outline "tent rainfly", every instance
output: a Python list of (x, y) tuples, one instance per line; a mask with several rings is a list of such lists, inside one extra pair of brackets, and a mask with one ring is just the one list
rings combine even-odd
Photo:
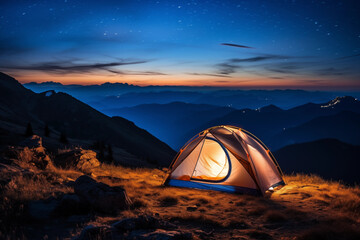
[(210, 128), (201, 132), (186, 143), (184, 147), (180, 150), (169, 167), (169, 171), (164, 180), (164, 184), (170, 186), (185, 187), (239, 193), (243, 193), (259, 195), (263, 195), (268, 191), (272, 191), (276, 187), (280, 187), (285, 185), (283, 174), (279, 166), (274, 157), (267, 147), (257, 138), (252, 134), (245, 130), (237, 127), (224, 125)]

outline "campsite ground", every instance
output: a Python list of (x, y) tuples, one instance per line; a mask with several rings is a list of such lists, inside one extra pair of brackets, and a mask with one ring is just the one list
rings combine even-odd
[[(360, 189), (356, 187), (347, 187), (338, 182), (328, 182), (316, 176), (296, 175), (286, 177), (287, 185), (270, 196), (264, 197), (259, 197), (201, 190), (161, 186), (165, 171), (157, 169), (134, 169), (104, 164), (91, 173), (92, 178), (112, 186), (123, 186), (134, 204), (131, 210), (126, 210), (114, 215), (107, 215), (94, 213), (76, 217), (82, 221), (74, 221), (74, 216), (43, 221), (35, 221), (29, 218), (26, 212), (26, 204), (30, 201), (55, 197), (60, 193), (70, 193), (74, 191), (67, 183), (84, 174), (75, 170), (65, 170), (55, 169), (43, 171), (37, 170), (37, 174), (30, 179), (20, 175), (12, 179), (3, 189), (0, 208), (2, 213), (0, 238), (11, 239), (15, 238), (26, 239), (42, 239), (71, 238), (79, 235), (86, 225), (101, 226), (109, 226), (113, 223), (122, 219), (145, 215), (150, 215), (157, 219), (170, 224), (178, 231), (191, 232), (194, 239), (360, 239)], [(107, 233), (102, 230), (92, 235), (91, 239), (102, 239)]]

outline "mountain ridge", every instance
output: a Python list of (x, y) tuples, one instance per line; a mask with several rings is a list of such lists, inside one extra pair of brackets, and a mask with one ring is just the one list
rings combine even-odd
[[(146, 159), (164, 166), (168, 165), (175, 153), (172, 149), (146, 131), (137, 127), (134, 123), (120, 117), (113, 119), (66, 93), (58, 92), (54, 92), (50, 95), (35, 93), (25, 88), (13, 78), (5, 74), (0, 74), (0, 91), (1, 95), (0, 102), (0, 119), (2, 123), (0, 127), (6, 129), (6, 123), (16, 120), (18, 127), (10, 130), (17, 129), (18, 135), (29, 121), (33, 124), (35, 128), (41, 129), (46, 125), (60, 133), (65, 133), (68, 137), (76, 139), (83, 139), (87, 141), (103, 141), (126, 150), (130, 153), (146, 161)], [(25, 95), (27, 100), (23, 101)], [(9, 112), (6, 116), (6, 111)]]
[(358, 173), (358, 168), (353, 166), (358, 166), (358, 161), (360, 154), (360, 146), (351, 144), (345, 143), (337, 139), (327, 138), (325, 139), (321, 139), (314, 141), (289, 145), (282, 148), (273, 153), (282, 169), (285, 173), (290, 174), (296, 172), (296, 173), (317, 174), (327, 179), (337, 180), (341, 180), (351, 184), (360, 183), (360, 177)]

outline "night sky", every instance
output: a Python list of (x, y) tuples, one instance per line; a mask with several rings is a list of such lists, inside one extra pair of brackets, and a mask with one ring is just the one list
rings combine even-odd
[(97, 84), (105, 82), (124, 82), (140, 85), (201, 85), (234, 86), (249, 88), (289, 88), (331, 90), (335, 89), (350, 90), (360, 90), (360, 1), (224, 1), (119, 1), (109, 1), (105, 0), (87, 1), (64, 0), (60, 1), (33, 1), (1, 0), (0, 5), (0, 70), (14, 76), (22, 82), (38, 81), (55, 81), (63, 83)]

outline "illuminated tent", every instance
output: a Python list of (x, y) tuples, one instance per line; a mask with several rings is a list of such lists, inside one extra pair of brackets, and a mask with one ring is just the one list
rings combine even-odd
[(234, 126), (216, 126), (203, 131), (188, 141), (185, 145), (178, 153), (169, 167), (169, 172), (165, 179), (164, 184), (170, 186), (184, 187), (214, 190), (229, 192), (238, 192), (252, 194), (265, 194), (265, 192), (274, 188), (285, 184), (282, 172), (274, 157), (267, 147), (257, 138), (252, 134), (245, 130)]

